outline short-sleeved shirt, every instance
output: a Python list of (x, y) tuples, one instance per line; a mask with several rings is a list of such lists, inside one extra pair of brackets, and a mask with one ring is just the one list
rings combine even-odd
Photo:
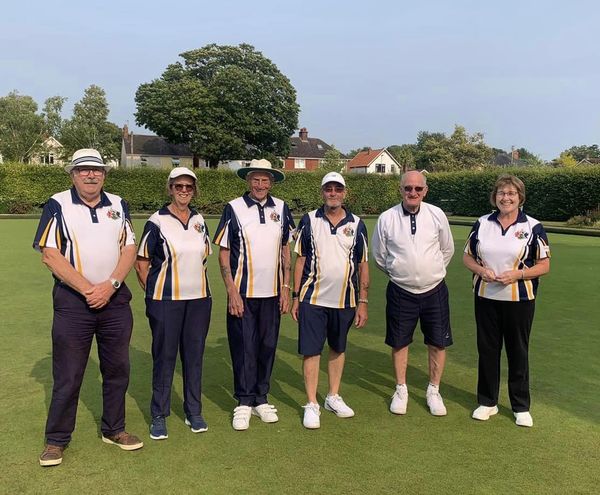
[(360, 263), (368, 261), (367, 231), (364, 223), (360, 218), (346, 210), (346, 216), (334, 227), (325, 214), (323, 206), (304, 215), (299, 223), (295, 251), (298, 255), (306, 258), (302, 275), (299, 301), (330, 308), (356, 308), (358, 293), (358, 267)]
[[(474, 225), (466, 242), (464, 252), (472, 256), (481, 265), (491, 269), (497, 275), (509, 270), (525, 270), (534, 266), (537, 260), (550, 258), (550, 250), (546, 233), (541, 223), (523, 212), (519, 211), (516, 221), (505, 230), (498, 220), (498, 213), (494, 212), (479, 218)], [(539, 278), (523, 280), (519, 279), (514, 283), (507, 285), (497, 282), (486, 283), (479, 275), (473, 275), (473, 282), (474, 291), (478, 296), (489, 299), (505, 301), (526, 301), (535, 299), (539, 282)]]
[(205, 298), (211, 296), (206, 268), (207, 259), (211, 251), (209, 232), (203, 216), (192, 208), (187, 224), (184, 224), (164, 206), (150, 217), (145, 225), (138, 251), (138, 256), (150, 259), (150, 266), (146, 284), (146, 298), (156, 300), (185, 300)]
[(97, 205), (90, 207), (83, 202), (74, 188), (53, 195), (44, 206), (42, 214), (32, 247), (40, 251), (44, 248), (56, 248), (79, 273), (93, 285), (108, 280), (116, 267), (121, 255), (121, 250), (124, 246), (136, 244), (127, 204), (123, 199), (116, 195), (102, 191)]
[(287, 204), (281, 200), (268, 195), (263, 205), (253, 200), (246, 192), (242, 197), (236, 198), (226, 205), (213, 239), (215, 244), (230, 250), (230, 268), (235, 285), (243, 297), (258, 298), (273, 297), (279, 295), (280, 282), (282, 273), (281, 260), (282, 246), (290, 242), (290, 233), (294, 230), (295, 225)]

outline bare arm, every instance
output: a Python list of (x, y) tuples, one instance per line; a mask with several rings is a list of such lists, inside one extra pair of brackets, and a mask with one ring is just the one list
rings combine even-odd
[(482, 280), (488, 283), (492, 282), (496, 280), (496, 276), (494, 271), (479, 264), (472, 256), (467, 253), (463, 253), (463, 264), (472, 272), (482, 278)]
[(355, 325), (358, 329), (364, 327), (368, 318), (368, 291), (370, 282), (368, 262), (361, 262), (358, 267), (359, 273), (359, 300), (355, 317)]
[(550, 266), (550, 259), (547, 258), (536, 260), (535, 266), (529, 268), (525, 266), (523, 269), (513, 270), (507, 270), (496, 277), (497, 281), (502, 283), (505, 285), (509, 285), (521, 279), (524, 280), (528, 280), (537, 278), (549, 272)]
[[(302, 275), (304, 268), (306, 257), (302, 256), (297, 256), (294, 269), (294, 292), (299, 294), (301, 286), (301, 281)], [(292, 301), (291, 315), (294, 320), (298, 322), (299, 297), (295, 297)]]
[(42, 262), (57, 278), (70, 287), (83, 295), (92, 287), (92, 284), (79, 273), (75, 269), (60, 252), (57, 248), (45, 247), (42, 250)]
[(144, 257), (138, 256), (134, 266), (136, 271), (138, 281), (142, 289), (145, 290), (146, 288), (148, 273), (149, 273), (150, 261), (149, 259)]
[(287, 313), (290, 309), (289, 291), (290, 287), (291, 265), (291, 253), (289, 245), (288, 243), (282, 247), (281, 254), (281, 259), (283, 275), (283, 281), (279, 300), (280, 312), (283, 314)]
[(243, 301), (233, 279), (230, 267), (230, 250), (220, 246), (219, 257), (220, 270), (228, 296), (228, 310), (231, 315), (238, 317), (243, 317), (244, 307)]

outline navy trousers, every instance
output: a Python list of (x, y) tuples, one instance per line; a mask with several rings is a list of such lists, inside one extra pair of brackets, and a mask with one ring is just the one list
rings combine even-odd
[(255, 406), (267, 403), (267, 396), (270, 389), (270, 379), (273, 367), (279, 332), (280, 322), (279, 297), (263, 298), (243, 298), (244, 306), (244, 316), (240, 318), (227, 314), (227, 329), (234, 376), (234, 396), (238, 401), (240, 405)]
[(198, 299), (175, 301), (158, 301), (146, 298), (146, 312), (152, 332), (153, 377), (152, 386), (153, 391), (150, 409), (152, 416), (169, 416), (171, 407), (171, 391), (178, 350), (182, 364), (183, 386), (184, 397), (183, 408), (187, 417), (200, 415), (202, 411), (201, 394), (202, 373), (205, 344), (210, 322), (212, 301), (210, 297)]
[(55, 284), (53, 291), (53, 301), (54, 311), (52, 337), (53, 391), (46, 426), (46, 441), (50, 444), (64, 446), (70, 442), (75, 425), (77, 408), (80, 390), (94, 335), (97, 342), (99, 363), (102, 376), (103, 406), (101, 429), (103, 435), (113, 435), (125, 430), (125, 396), (129, 381), (129, 344), (132, 332), (133, 318), (129, 303), (132, 294), (124, 283), (106, 306), (98, 310), (89, 309), (84, 297), (68, 287), (61, 284)]
[(475, 295), (475, 315), (477, 327), (477, 346), (479, 355), (477, 397), (479, 405), (491, 407), (497, 405), (499, 392), (501, 355), (503, 344), (505, 344), (508, 364), (508, 392), (513, 412), (522, 412), (529, 411), (530, 405), (528, 353), (529, 340), (535, 309), (535, 301), (499, 301), (483, 298)]

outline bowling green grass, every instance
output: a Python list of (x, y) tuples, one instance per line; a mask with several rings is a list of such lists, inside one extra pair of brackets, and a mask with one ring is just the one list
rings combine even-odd
[[(600, 238), (551, 234), (552, 261), (550, 274), (541, 280), (530, 351), (533, 429), (515, 427), (507, 397), (505, 366), (500, 398), (500, 413), (487, 422), (476, 422), (469, 417), (475, 405), (477, 359), (470, 276), (461, 264), (461, 251), (469, 228), (453, 227), (457, 251), (446, 277), (450, 290), (454, 345), (450, 348), (441, 390), (449, 413), (446, 417), (431, 417), (424, 402), (427, 379), (426, 353), (419, 330), (411, 347), (408, 374), (410, 397), (407, 416), (393, 416), (387, 409), (394, 386), (389, 351), (384, 344), (384, 294), (386, 279), (372, 266), (368, 327), (351, 331), (341, 394), (356, 412), (354, 419), (340, 419), (323, 409), (320, 430), (308, 431), (301, 424), (304, 396), (296, 326), (288, 315), (283, 317), (270, 398), (279, 410), (280, 422), (266, 425), (253, 416), (249, 431), (235, 432), (230, 426), (233, 407), (231, 366), (225, 331), (225, 300), (215, 252), (210, 258), (209, 268), (214, 300), (213, 315), (205, 355), (203, 393), (204, 415), (209, 425), (208, 433), (192, 434), (183, 422), (180, 369), (176, 370), (168, 441), (151, 441), (148, 432), (151, 374), (150, 335), (141, 291), (133, 275), (129, 277), (135, 323), (131, 346), (131, 377), (127, 401), (127, 430), (143, 437), (144, 449), (129, 453), (100, 441), (101, 385), (97, 354), (93, 348), (80, 397), (76, 430), (61, 466), (41, 469), (37, 459), (43, 447), (45, 417), (51, 394), (51, 276), (31, 247), (37, 220), (0, 220), (0, 285), (1, 387), (0, 404), (1, 446), (0, 493), (146, 494), (225, 493), (288, 494), (469, 493), (598, 493), (600, 480)], [(322, 371), (319, 388), (321, 402), (327, 391), (326, 373)], [(139, 236), (144, 222), (139, 220), (134, 223)], [(366, 221), (370, 232), (375, 220)], [(215, 219), (208, 224), (214, 233)]]

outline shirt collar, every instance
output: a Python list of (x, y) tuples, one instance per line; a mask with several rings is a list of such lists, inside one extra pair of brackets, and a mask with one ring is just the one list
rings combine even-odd
[[(349, 222), (353, 221), (353, 216), (351, 212), (344, 206), (342, 206), (342, 207), (346, 214), (344, 218), (339, 222), (337, 226), (339, 227), (339, 226)], [(318, 218), (324, 218), (328, 220), (325, 214), (325, 209), (324, 205), (317, 209), (315, 216)]]
[(415, 212), (414, 213), (409, 211), (405, 208), (403, 203), (401, 203), (402, 210), (404, 215), (407, 216), (411, 215), (412, 214), (417, 215), (420, 211), (420, 207), (419, 205), (419, 209)]
[[(245, 192), (243, 196), (242, 196), (248, 208), (255, 206), (261, 206), (260, 203), (250, 197), (249, 192)], [(267, 197), (264, 207), (275, 207), (275, 203), (270, 194), (268, 194)]]
[[(171, 213), (168, 208), (169, 203), (165, 203), (158, 211), (159, 216), (160, 215), (171, 215)], [(190, 207), (190, 218), (193, 216), (198, 214), (197, 210), (195, 209)]]
[[(516, 221), (512, 224), (520, 223), (524, 223), (527, 222), (527, 217), (523, 210), (519, 209), (519, 210)], [(491, 221), (499, 223), (498, 217), (499, 213), (499, 211), (498, 210), (494, 210), (488, 217), (488, 221)]]
[[(100, 200), (93, 208), (101, 207), (107, 207), (112, 205), (112, 203), (106, 194), (101, 189)], [(80, 204), (89, 207), (80, 197), (77, 192), (76, 188), (73, 185), (71, 188), (71, 197), (73, 204)]]

